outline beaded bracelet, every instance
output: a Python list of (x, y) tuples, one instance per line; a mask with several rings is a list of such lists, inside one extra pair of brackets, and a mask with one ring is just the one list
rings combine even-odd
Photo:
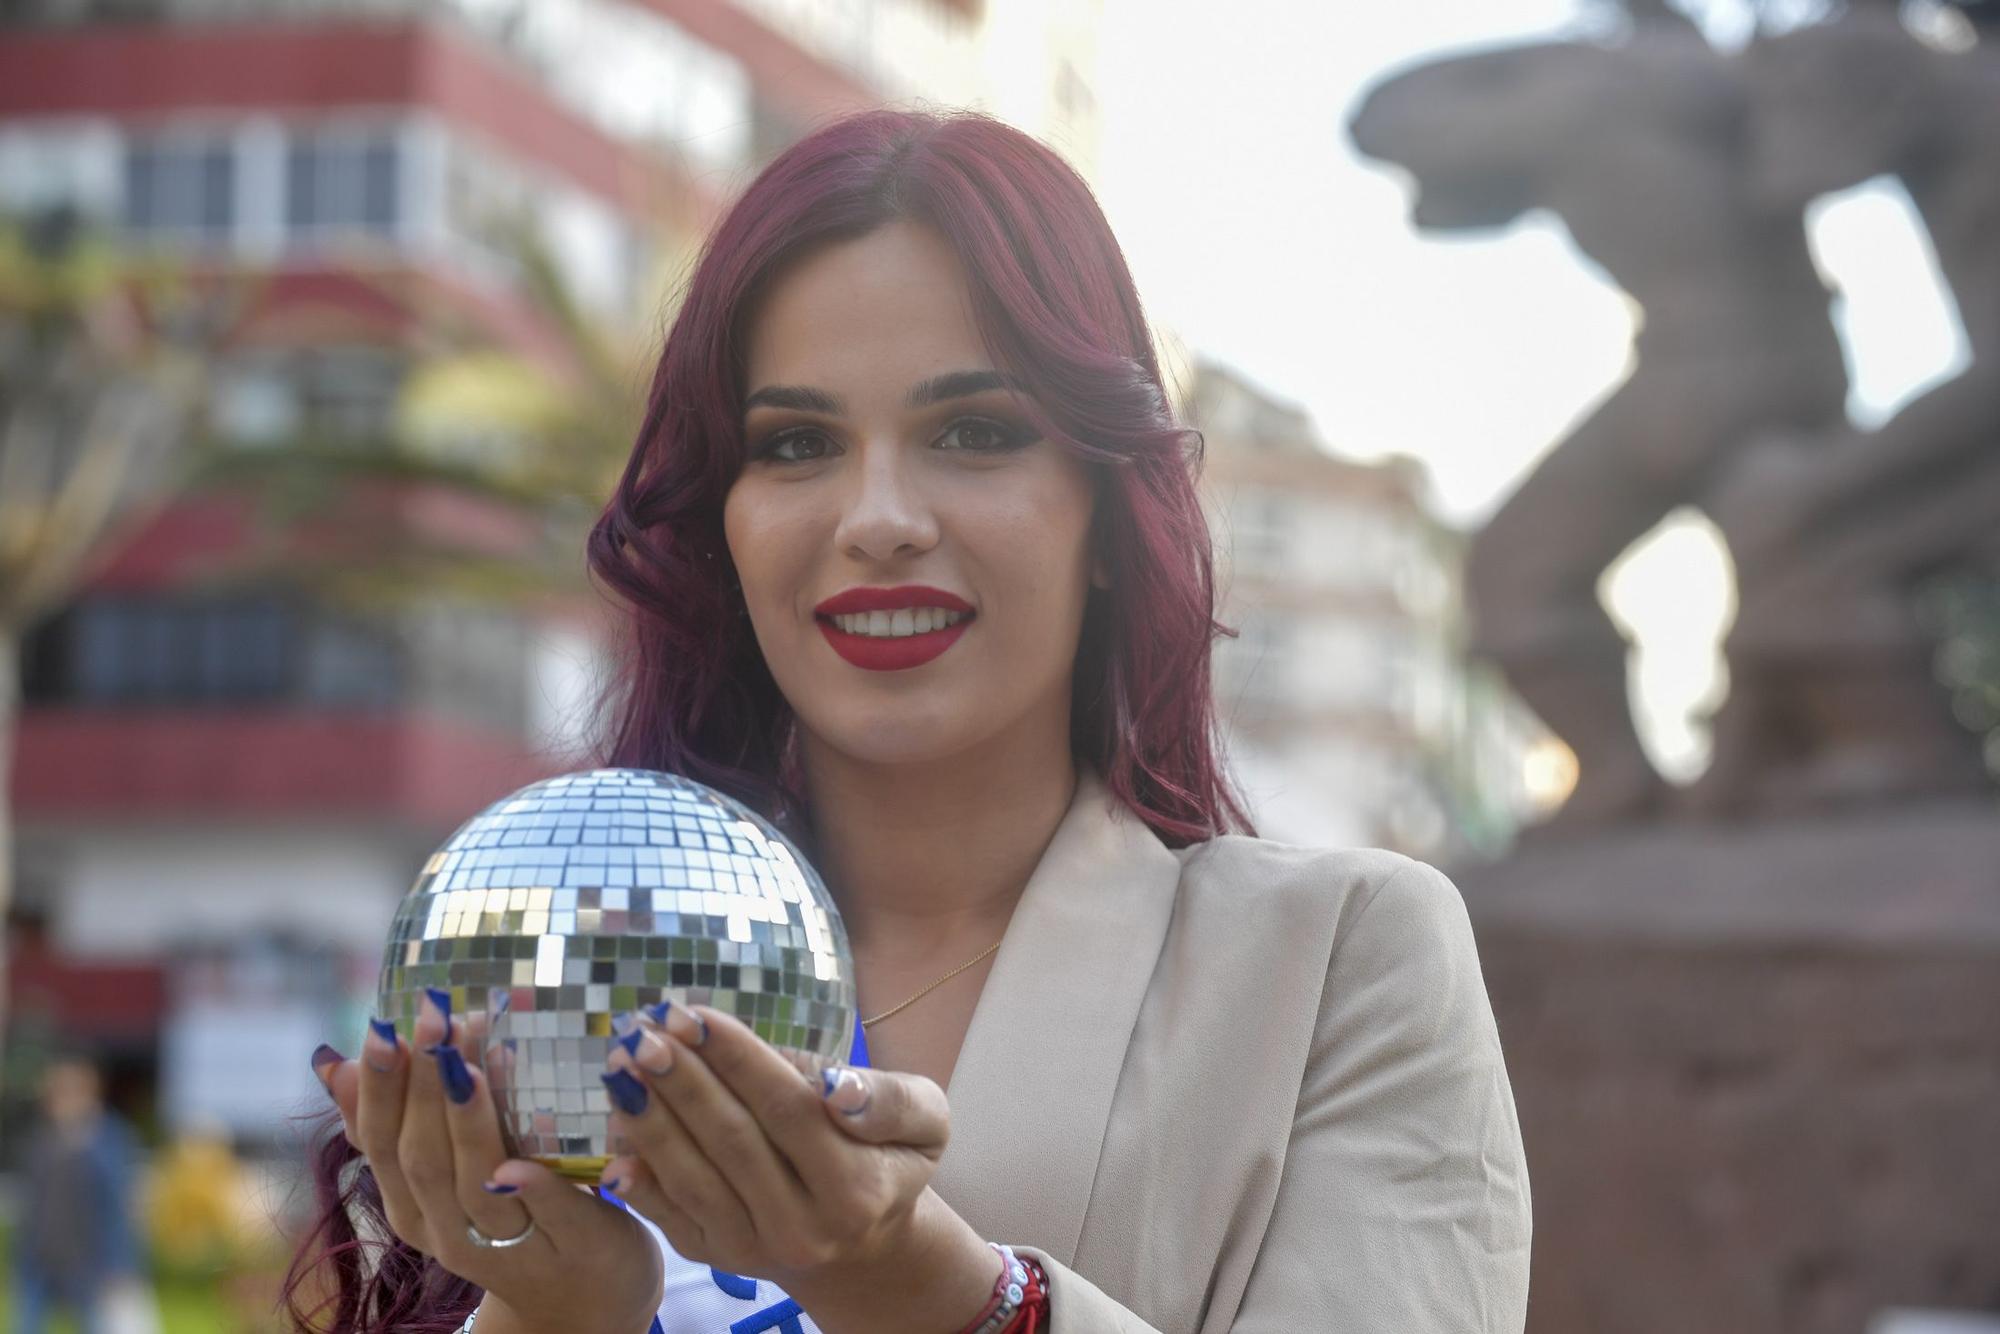
[(998, 1334), (1013, 1330), (1018, 1317), (1028, 1316), (1027, 1330), (1032, 1331), (1039, 1322), (1039, 1316), (1046, 1306), (1046, 1279), (1032, 1261), (1023, 1262), (1009, 1246), (987, 1243), (1003, 1260), (1003, 1267), (988, 1303), (961, 1334)]

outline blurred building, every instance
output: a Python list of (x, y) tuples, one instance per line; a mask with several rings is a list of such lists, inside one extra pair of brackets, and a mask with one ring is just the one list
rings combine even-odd
[(1215, 691), (1234, 766), (1264, 836), (1297, 843), (1384, 846), (1438, 862), (1499, 849), (1536, 805), (1538, 725), (1489, 670), (1466, 662), (1460, 583), (1464, 539), (1428, 511), (1422, 471), (1408, 459), (1365, 465), (1330, 455), (1301, 408), (1273, 400), (1237, 374), (1212, 364), (1194, 366), (1187, 412), (1206, 440), (1205, 481), (1218, 557), (1221, 619), (1241, 633), (1215, 646)]
[[(490, 579), (580, 564), (574, 548), (549, 554), (546, 515), (497, 491), (389, 469), (344, 480), (307, 511), (286, 508), (313, 460), (398, 448), (412, 376), (439, 358), (489, 353), (570, 375), (577, 347), (525, 283), (519, 237), (532, 232), (586, 317), (644, 344), (655, 340), (671, 288), (731, 189), (816, 120), (899, 95), (947, 95), (962, 70), (986, 96), (980, 6), (960, 2), (799, 5), (702, 0), (48, 0), (0, 10), (0, 212), (67, 207), (190, 272), (255, 274), (254, 297), (216, 372), (210, 447), (224, 481), (181, 494), (122, 537), (75, 599), (28, 638), (12, 793), (18, 822), (11, 1033), (95, 1041), (133, 1096), (177, 1125), (218, 1118), (252, 1140), (279, 1134), (278, 1114), (315, 1097), (304, 1057), (321, 1037), (357, 1039), (390, 914), (428, 848), (475, 809), (577, 755), (599, 666), (586, 599), (553, 592), (503, 599), (465, 597), (444, 573), (462, 566)], [(345, 567), (380, 569), (368, 597), (327, 597), (319, 575)], [(1064, 45), (1047, 37), (1047, 79), (1057, 79)], [(261, 485), (227, 484), (236, 457)]]

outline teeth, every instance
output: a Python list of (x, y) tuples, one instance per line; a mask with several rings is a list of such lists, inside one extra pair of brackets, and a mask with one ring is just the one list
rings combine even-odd
[(832, 621), (844, 632), (872, 637), (901, 637), (935, 631), (956, 624), (964, 619), (966, 614), (937, 608), (918, 608), (832, 616)]

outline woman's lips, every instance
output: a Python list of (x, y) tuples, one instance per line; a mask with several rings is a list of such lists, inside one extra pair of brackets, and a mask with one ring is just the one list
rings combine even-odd
[(850, 664), (871, 671), (895, 671), (911, 669), (933, 660), (949, 649), (973, 622), (975, 616), (967, 615), (958, 622), (937, 630), (900, 637), (873, 637), (849, 633), (840, 629), (829, 617), (815, 617), (816, 621), (831, 647)]

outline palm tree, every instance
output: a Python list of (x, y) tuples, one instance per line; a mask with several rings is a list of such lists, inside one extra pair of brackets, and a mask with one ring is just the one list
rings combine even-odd
[[(67, 208), (0, 222), (0, 779), (10, 774), (19, 699), (19, 642), (25, 626), (69, 595), (107, 531), (157, 501), (204, 396), (204, 354), (241, 304), (242, 284), (233, 280), (199, 280), (178, 269), (124, 259)], [(11, 902), (11, 819), (5, 794), (0, 792), (0, 921)], [(5, 955), (0, 953), (0, 1034), (5, 1026)]]

